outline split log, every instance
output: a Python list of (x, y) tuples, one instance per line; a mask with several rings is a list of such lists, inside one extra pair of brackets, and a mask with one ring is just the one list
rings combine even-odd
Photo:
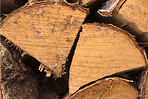
[[(148, 10), (148, 0), (139, 0), (141, 1), (137, 0), (108, 0), (108, 2), (111, 1), (115, 1), (120, 3), (116, 5), (116, 6), (111, 9), (113, 10), (104, 10), (107, 9), (107, 5), (109, 6), (110, 3), (105, 3), (107, 4), (103, 6), (102, 9), (98, 10), (98, 14), (99, 13), (104, 16), (109, 17), (107, 16), (111, 16), (113, 17), (109, 18), (108, 23), (111, 23), (115, 25), (128, 31), (133, 35), (137, 37), (138, 42), (142, 44), (147, 44), (148, 46), (148, 24), (147, 26), (148, 20), (148, 12), (147, 14)], [(115, 4), (111, 4), (112, 7)], [(102, 10), (102, 14), (101, 12)]]
[(19, 53), (17, 53), (14, 51), (13, 50), (13, 54), (8, 51), (5, 46), (0, 43), (0, 52), (1, 56), (0, 73), (0, 99), (28, 99), (28, 96), (31, 99), (35, 99), (39, 98), (38, 87), (39, 87), (34, 77), (33, 76), (31, 71), (27, 70), (22, 62), (20, 57), (16, 60), (15, 58), (19, 56)]
[(60, 77), (63, 73), (64, 69), (63, 69), (67, 59), (74, 42), (83, 22), (88, 12), (88, 11), (83, 8), (79, 7), (71, 7), (64, 4), (66, 3), (45, 2), (39, 2), (32, 5), (25, 6), (17, 10), (9, 15), (8, 17), (4, 19), (2, 23), (1, 34), (14, 43), (14, 44), (22, 49), (42, 63), (42, 64), (39, 69), (41, 70), (41, 71), (45, 69), (47, 76), (50, 76), (51, 72), (57, 77)]
[(105, 78), (107, 79), (103, 79), (96, 82), (95, 83), (85, 87), (85, 88), (80, 89), (80, 90), (73, 95), (68, 98), (70, 99), (137, 99), (137, 97), (138, 91), (134, 88), (132, 83), (129, 81), (125, 79), (117, 78)]
[(69, 88), (70, 94), (72, 94), (75, 92), (82, 86), (98, 79), (117, 73), (142, 67), (147, 65), (147, 61), (146, 59), (145, 52), (138, 45), (133, 37), (127, 32), (119, 28), (112, 25), (101, 24), (93, 23), (94, 24), (90, 23), (88, 24), (84, 24), (82, 27), (82, 32), (80, 32), (80, 35), (79, 39), (71, 65), (70, 69)]
[(141, 76), (142, 76), (140, 82), (139, 86), (140, 92), (140, 96), (139, 94), (140, 99), (148, 99), (148, 69), (144, 70)]

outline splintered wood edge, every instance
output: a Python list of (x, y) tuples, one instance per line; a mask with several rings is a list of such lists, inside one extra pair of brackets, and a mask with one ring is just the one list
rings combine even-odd
[(86, 87), (76, 91), (76, 92), (70, 95), (68, 99), (70, 99), (74, 97), (75, 97), (76, 94), (81, 92), (96, 85), (96, 84), (100, 84), (104, 81), (113, 80), (120, 80), (125, 82), (132, 83), (134, 81), (132, 80), (128, 80), (123, 78), (115, 77), (109, 77), (111, 78), (107, 78), (100, 80), (99, 80), (92, 84), (88, 86), (86, 86)]
[(63, 1), (56, 3), (58, 2), (50, 1), (41, 1), (39, 2), (35, 2), (31, 5), (27, 4), (29, 5), (25, 5), (16, 10), (12, 11), (11, 13), (6, 16), (7, 17), (3, 19), (1, 23), (1, 27), (0, 25), (1, 28), (6, 21), (7, 23), (7, 19), (8, 20), (14, 15), (24, 9), (27, 9), (39, 6), (44, 5), (42, 6), (47, 5), (52, 5), (61, 4), (62, 6), (66, 6), (74, 10), (78, 10), (83, 12), (87, 14), (89, 14), (90, 13), (88, 8), (83, 7), (79, 5), (75, 6), (71, 6), (67, 4)]
[[(126, 1), (127, 0), (115, 0), (117, 1), (117, 5), (116, 3), (115, 5), (111, 10), (107, 10), (99, 9), (98, 12), (101, 16), (107, 17), (111, 17), (113, 14), (117, 14), (122, 6)], [(110, 0), (108, 0), (108, 1), (109, 1)]]
[[(130, 39), (131, 37), (131, 39), (133, 43), (136, 47), (138, 50), (139, 48), (139, 50), (143, 56), (144, 60), (145, 58), (145, 64), (147, 64), (143, 67), (145, 67), (148, 65), (148, 61), (146, 51), (145, 52), (144, 48), (140, 47), (138, 43), (135, 38), (136, 37), (130, 34), (130, 33), (125, 30), (122, 29), (118, 27), (113, 25), (114, 24), (108, 24), (100, 23), (102, 24), (98, 23), (93, 23), (93, 24), (106, 27), (109, 28), (110, 28), (116, 31), (120, 31), (120, 33), (122, 33), (124, 35), (128, 36)], [(84, 25), (85, 25), (85, 24), (84, 23)], [(82, 26), (83, 26), (83, 25), (82, 24)], [(83, 30), (82, 29), (82, 31), (83, 31)]]
[[(18, 13), (25, 9), (29, 9), (35, 7), (48, 5), (52, 5), (61, 4), (61, 6), (66, 6), (72, 9), (73, 10), (78, 10), (83, 12), (87, 14), (89, 14), (89, 10), (88, 9), (83, 7), (79, 5), (75, 6), (70, 6), (63, 1), (56, 3), (58, 2), (50, 1), (42, 1), (38, 2), (34, 2), (34, 3), (30, 5), (28, 4), (19, 8), (20, 9), (15, 10), (11, 13), (9, 15), (8, 14), (6, 18), (2, 20), (0, 28), (1, 27), (2, 27), (5, 22), (7, 22), (7, 20), (8, 20), (17, 13)], [(43, 64), (41, 63), (39, 67), (39, 69), (41, 72), (44, 68), (46, 73), (47, 73), (46, 76), (49, 77), (50, 77), (51, 73), (55, 74), (53, 73), (55, 72)], [(28, 53), (24, 51), (25, 52), (21, 54), (22, 56), (22, 58), (25, 54), (29, 54)], [(60, 78), (62, 74), (63, 75), (66, 73), (64, 72), (60, 75), (59, 76)], [(20, 48), (16, 43), (15, 46), (19, 47)], [(10, 42), (12, 41), (8, 39)]]

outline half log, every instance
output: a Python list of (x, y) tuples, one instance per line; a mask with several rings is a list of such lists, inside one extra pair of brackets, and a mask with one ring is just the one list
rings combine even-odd
[(80, 90), (73, 95), (68, 98), (70, 99), (136, 99), (137, 97), (138, 91), (134, 88), (132, 83), (129, 81), (128, 80), (115, 77), (116, 78), (108, 78), (100, 80)]
[(72, 7), (68, 6), (64, 3), (46, 2), (38, 2), (32, 5), (25, 6), (19, 9), (12, 13), (6, 18), (4, 20), (2, 23), (1, 34), (14, 43), (14, 44), (22, 49), (42, 63), (42, 64), (39, 69), (41, 70), (41, 71), (45, 69), (47, 76), (50, 76), (51, 71), (56, 77), (60, 77), (63, 73), (64, 69), (63, 69), (64, 64), (65, 64), (71, 49), (79, 31), (84, 20), (88, 12), (88, 11), (80, 7)]
[(82, 27), (82, 32), (80, 32), (80, 36), (79, 39), (72, 62), (70, 69), (69, 87), (70, 93), (71, 94), (72, 94), (77, 91), (80, 87), (98, 79), (117, 73), (142, 67), (147, 65), (147, 61), (146, 59), (145, 52), (138, 45), (133, 37), (127, 32), (119, 28), (112, 25), (100, 24), (94, 23), (90, 23), (88, 24), (84, 24)]

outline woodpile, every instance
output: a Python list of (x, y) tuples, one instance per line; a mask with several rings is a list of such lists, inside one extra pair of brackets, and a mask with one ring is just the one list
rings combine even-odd
[(2, 12), (0, 52), (1, 53), (0, 78), (0, 95), (1, 99), (120, 99), (148, 99), (148, 70), (147, 53), (148, 37), (148, 17), (147, 8), (148, 10), (147, 0), (137, 1), (139, 0), (28, 0), (24, 1), (20, 0), (2, 0)]
[(131, 81), (128, 81), (124, 79), (116, 78), (105, 78), (107, 79), (103, 79), (94, 83), (95, 84), (90, 85), (87, 87), (81, 90), (80, 90), (74, 94), (74, 95), (69, 98), (70, 99), (80, 99), (78, 98), (83, 99), (109, 99), (107, 98), (112, 99), (110, 98), (115, 99), (126, 99), (124, 98), (129, 99), (136, 99), (137, 97), (137, 95), (138, 91), (131, 85), (130, 84)]

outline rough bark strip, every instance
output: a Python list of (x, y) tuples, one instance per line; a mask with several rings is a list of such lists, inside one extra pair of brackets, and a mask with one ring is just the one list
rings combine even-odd
[[(39, 96), (38, 90), (38, 86), (36, 81), (32, 74), (32, 73), (29, 69), (25, 68), (23, 63), (21, 61), (21, 56), (20, 58), (19, 56), (19, 52), (18, 54), (15, 50), (12, 55), (1, 42), (0, 45), (1, 61), (0, 67), (1, 71), (0, 79), (1, 77), (1, 91), (3, 98), (1, 99), (13, 99), (11, 98), (20, 99), (28, 99), (29, 96), (32, 99), (37, 99)], [(14, 59), (18, 57), (18, 60), (17, 61)]]
[(16, 11), (12, 13), (7, 18), (6, 17), (2, 23), (2, 35), (9, 39), (10, 40), (15, 44), (27, 52), (38, 60), (43, 64), (40, 69), (41, 69), (41, 72), (44, 68), (47, 73), (47, 75), (49, 71), (53, 73), (56, 77), (60, 77), (63, 73), (63, 69), (62, 65), (66, 63), (66, 58), (67, 58), (71, 48), (73, 44), (77, 34), (88, 12), (85, 8), (79, 7), (71, 7), (64, 4), (66, 3), (58, 4), (60, 3), (50, 2), (39, 2), (29, 6), (25, 6)]
[(114, 15), (112, 14), (117, 14), (122, 5), (127, 1), (125, 0), (107, 0), (105, 4), (98, 10), (98, 13), (102, 15), (103, 16), (108, 17)]
[(142, 99), (148, 99), (148, 68), (142, 72), (141, 79), (139, 81), (139, 90), (140, 90), (139, 94), (139, 98)]
[(124, 71), (125, 71), (142, 67), (147, 65), (147, 62), (146, 57), (144, 53), (138, 45), (132, 36), (125, 31), (122, 30), (112, 25), (110, 25), (90, 23), (91, 24), (84, 24), (82, 27), (82, 31), (80, 34), (80, 38), (77, 45), (75, 52), (70, 69), (69, 87), (70, 93), (71, 94), (72, 94), (82, 86), (88, 83), (104, 77), (107, 76)]

